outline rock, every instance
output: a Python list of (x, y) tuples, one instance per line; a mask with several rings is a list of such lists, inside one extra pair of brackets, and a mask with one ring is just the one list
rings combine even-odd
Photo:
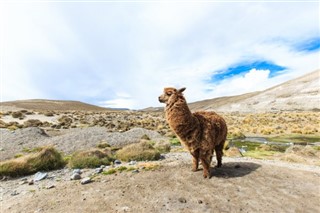
[(187, 202), (185, 198), (181, 197), (177, 200), (181, 203), (186, 203)]
[(47, 184), (46, 189), (50, 189), (55, 187), (55, 185), (51, 184), (49, 185), (48, 186)]
[(120, 160), (116, 160), (115, 159), (114, 164), (121, 164), (121, 161)]
[(73, 180), (80, 180), (81, 178), (80, 174), (79, 173), (76, 173), (72, 174), (72, 175), (70, 179)]
[(37, 172), (35, 175), (33, 180), (36, 181), (40, 181), (46, 178), (48, 175), (47, 173)]
[(133, 170), (132, 173), (139, 173), (139, 170), (135, 169), (137, 170)]
[(74, 169), (73, 171), (73, 175), (74, 174), (78, 173), (76, 174), (82, 174), (82, 173), (81, 169)]
[(202, 204), (204, 202), (202, 200), (198, 200), (198, 204)]
[(30, 180), (28, 183), (28, 185), (33, 185), (34, 184), (34, 180)]
[(81, 184), (84, 184), (82, 185), (87, 184), (92, 182), (92, 181), (90, 177), (85, 177), (87, 178), (83, 178), (81, 181)]
[(13, 191), (11, 194), (11, 196), (15, 196), (19, 194), (17, 191)]
[(95, 171), (96, 174), (98, 174), (102, 172), (103, 170), (103, 168), (99, 167), (101, 168), (96, 168)]
[(130, 160), (129, 165), (136, 165), (137, 162), (135, 161), (131, 161)]

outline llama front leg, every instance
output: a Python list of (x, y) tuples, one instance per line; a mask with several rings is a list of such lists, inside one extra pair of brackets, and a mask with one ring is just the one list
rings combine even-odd
[(201, 162), (201, 163), (203, 167), (203, 177), (205, 178), (209, 177), (210, 179), (210, 165), (206, 157), (202, 157), (200, 158)]
[(192, 161), (193, 159), (192, 167), (192, 171), (195, 172), (198, 170), (199, 160), (199, 149), (196, 150), (191, 152), (190, 152), (193, 158)]

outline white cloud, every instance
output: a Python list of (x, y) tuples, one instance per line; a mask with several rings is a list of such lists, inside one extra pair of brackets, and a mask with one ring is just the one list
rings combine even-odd
[[(292, 48), (294, 43), (312, 37), (319, 36), (319, 3), (196, 3), (109, 3), (51, 3), (1, 4), (0, 30), (1, 50), (3, 55), (1, 93), (4, 100), (35, 98), (74, 99), (110, 107), (141, 108), (152, 106), (160, 106), (157, 99), (165, 86), (187, 87), (186, 94), (188, 102), (226, 95), (233, 95), (266, 88), (319, 68), (319, 53), (298, 52)], [(269, 79), (267, 70), (249, 70), (245, 76), (237, 76), (225, 81), (214, 83), (210, 82), (211, 76), (218, 71), (242, 62), (243, 61), (265, 60), (288, 68), (288, 73)]]

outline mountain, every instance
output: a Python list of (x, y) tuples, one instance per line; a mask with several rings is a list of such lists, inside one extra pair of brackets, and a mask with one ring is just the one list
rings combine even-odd
[(31, 110), (60, 110), (62, 111), (67, 110), (94, 111), (99, 111), (114, 110), (97, 106), (85, 103), (78, 101), (71, 101), (51, 100), (37, 99), (33, 99), (31, 100), (20, 100), (16, 101), (0, 102), (1, 109), (3, 107), (8, 107), (24, 109)]
[(284, 110), (285, 111), (297, 110), (308, 111), (320, 111), (320, 69), (307, 74), (295, 79), (286, 82), (263, 91), (256, 92), (235, 96), (217, 98), (190, 103), (189, 106), (192, 111), (203, 110), (211, 111), (212, 110), (222, 112), (251, 112), (274, 111)]

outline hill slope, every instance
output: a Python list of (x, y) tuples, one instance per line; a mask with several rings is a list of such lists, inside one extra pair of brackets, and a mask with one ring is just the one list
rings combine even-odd
[(105, 108), (85, 103), (78, 101), (69, 101), (53, 100), (33, 99), (31, 100), (21, 100), (17, 101), (1, 102), (0, 105), (2, 107), (9, 107), (22, 109), (33, 110), (74, 110), (93, 111), (100, 111), (111, 110), (106, 108)]
[(298, 78), (286, 82), (263, 91), (234, 96), (218, 98), (207, 100), (191, 103), (189, 105), (192, 110), (213, 110), (223, 112), (231, 112), (235, 111), (244, 112), (251, 112), (283, 110), (301, 110), (305, 111), (316, 110), (320, 110), (320, 69), (307, 74)]

